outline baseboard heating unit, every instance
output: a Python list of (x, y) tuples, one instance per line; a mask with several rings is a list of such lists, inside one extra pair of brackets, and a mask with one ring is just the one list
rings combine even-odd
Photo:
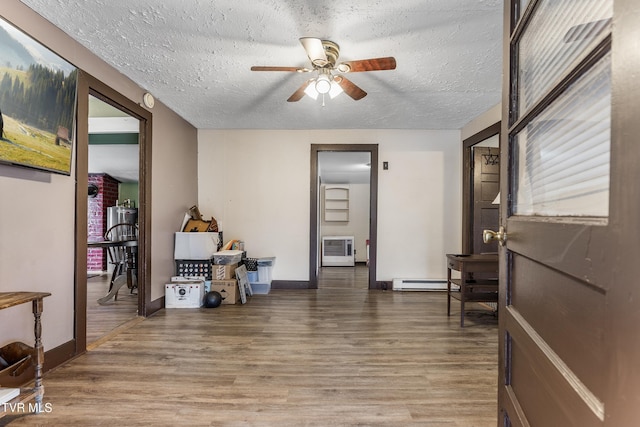
[(447, 290), (447, 283), (446, 279), (393, 279), (392, 286), (393, 291), (438, 291)]

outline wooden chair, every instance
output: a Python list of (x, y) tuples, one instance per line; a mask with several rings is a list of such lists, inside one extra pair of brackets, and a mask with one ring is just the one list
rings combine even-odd
[[(137, 285), (136, 281), (137, 261), (137, 250), (138, 228), (137, 224), (124, 223), (120, 223), (111, 227), (106, 231), (104, 236), (106, 241), (121, 242), (136, 242), (136, 245), (128, 245), (124, 244), (120, 245), (107, 246), (107, 250), (109, 261), (113, 266), (113, 270), (110, 283), (109, 292), (113, 289), (114, 282), (117, 277), (121, 275), (127, 274), (127, 282), (132, 294)], [(117, 292), (114, 298), (117, 299)]]

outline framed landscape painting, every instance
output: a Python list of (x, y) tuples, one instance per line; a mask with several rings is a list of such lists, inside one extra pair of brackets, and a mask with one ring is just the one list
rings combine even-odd
[(77, 69), (72, 65), (0, 17), (0, 163), (29, 167), (62, 174), (70, 175), (72, 157), (77, 85)]

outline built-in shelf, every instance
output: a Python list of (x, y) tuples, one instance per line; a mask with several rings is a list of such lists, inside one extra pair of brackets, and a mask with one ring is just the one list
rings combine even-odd
[(349, 221), (349, 187), (344, 185), (340, 186), (325, 186), (324, 197), (324, 220), (328, 222), (333, 222), (338, 221), (345, 222)]

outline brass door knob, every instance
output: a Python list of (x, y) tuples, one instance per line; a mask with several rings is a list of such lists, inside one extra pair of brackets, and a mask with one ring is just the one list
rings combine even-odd
[(505, 231), (504, 227), (501, 226), (497, 232), (490, 230), (483, 230), (483, 243), (489, 243), (494, 240), (498, 241), (501, 246), (504, 246), (507, 240), (507, 235)]

